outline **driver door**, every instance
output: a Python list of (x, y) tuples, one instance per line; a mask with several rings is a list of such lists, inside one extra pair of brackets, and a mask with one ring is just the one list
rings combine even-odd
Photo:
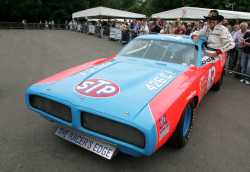
[(202, 51), (202, 66), (200, 66), (200, 91), (201, 97), (202, 97), (207, 94), (207, 93), (213, 85), (215, 83), (216, 73), (216, 65), (215, 65), (217, 60), (213, 60), (215, 59), (209, 57), (205, 55), (204, 51)]

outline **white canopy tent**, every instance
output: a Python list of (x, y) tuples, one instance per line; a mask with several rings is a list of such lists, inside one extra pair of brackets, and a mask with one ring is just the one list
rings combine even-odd
[[(176, 18), (185, 19), (203, 19), (205, 15), (206, 17), (211, 9), (194, 7), (182, 7), (180, 8), (179, 8), (171, 10), (158, 13), (152, 15), (152, 18), (171, 19), (178, 19)], [(226, 10), (222, 10), (216, 9), (218, 10), (220, 15), (224, 16), (225, 19), (239, 19), (250, 20), (250, 13), (246, 12), (230, 11)]]
[(74, 19), (79, 18), (85, 18), (83, 17), (92, 18), (106, 17), (113, 18), (126, 18), (133, 19), (139, 18), (137, 19), (146, 18), (146, 16), (145, 15), (131, 12), (120, 10), (104, 7), (95, 7), (97, 8), (92, 8), (76, 12), (72, 14), (72, 18)]

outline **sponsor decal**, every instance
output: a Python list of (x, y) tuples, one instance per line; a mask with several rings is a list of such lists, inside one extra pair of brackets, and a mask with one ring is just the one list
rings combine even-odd
[(214, 63), (219, 60), (219, 57), (214, 57), (204, 56), (202, 59), (202, 65), (204, 65), (208, 63)]
[(146, 83), (146, 87), (151, 91), (156, 90), (160, 88), (166, 83), (167, 83), (173, 79), (174, 77), (174, 73), (166, 71), (165, 71), (163, 72), (162, 72), (158, 74), (152, 79)]
[(166, 136), (169, 131), (169, 125), (166, 119), (166, 117), (164, 114), (159, 120), (160, 134), (160, 140), (162, 140), (164, 136)]
[(101, 79), (91, 79), (83, 81), (81, 83), (75, 86), (75, 88), (76, 92), (80, 94), (80, 95), (97, 98), (103, 98), (115, 96), (120, 90), (119, 86), (111, 81), (109, 81)]

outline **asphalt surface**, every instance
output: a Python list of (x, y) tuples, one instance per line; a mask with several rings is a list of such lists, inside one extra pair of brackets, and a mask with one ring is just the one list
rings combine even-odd
[(78, 64), (83, 63), (91, 59), (110, 56), (113, 53), (118, 51), (122, 47), (119, 43), (101, 39), (83, 34), (66, 31), (0, 30), (0, 172), (34, 172), (51, 171), (55, 172), (84, 171), (99, 172), (138, 171), (169, 171), (216, 172), (229, 172), (233, 171), (242, 172), (250, 172), (250, 87), (243, 84), (233, 77), (226, 77), (223, 88), (220, 92), (211, 92), (206, 96), (198, 109), (196, 116), (190, 141), (185, 148), (178, 150), (165, 146), (153, 155), (149, 157), (134, 158), (123, 154), (119, 154), (111, 161), (105, 160), (87, 151), (65, 141), (55, 136), (54, 132), (57, 126), (42, 118), (37, 114), (28, 110), (24, 104), (24, 93), (26, 88), (34, 82), (59, 71)]

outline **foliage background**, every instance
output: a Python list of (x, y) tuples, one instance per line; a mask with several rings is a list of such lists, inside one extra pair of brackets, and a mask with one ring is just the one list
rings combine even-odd
[(154, 13), (176, 8), (184, 6), (192, 6), (209, 8), (224, 9), (240, 11), (250, 11), (250, 0), (225, 0), (223, 1), (215, 0), (157, 0), (0, 0), (0, 21), (20, 21), (25, 19), (29, 22), (37, 22), (47, 20), (53, 20), (57, 23), (64, 23), (65, 20), (70, 20), (72, 12), (98, 6), (104, 6), (119, 9), (126, 10), (139, 13), (143, 13), (149, 16)]

